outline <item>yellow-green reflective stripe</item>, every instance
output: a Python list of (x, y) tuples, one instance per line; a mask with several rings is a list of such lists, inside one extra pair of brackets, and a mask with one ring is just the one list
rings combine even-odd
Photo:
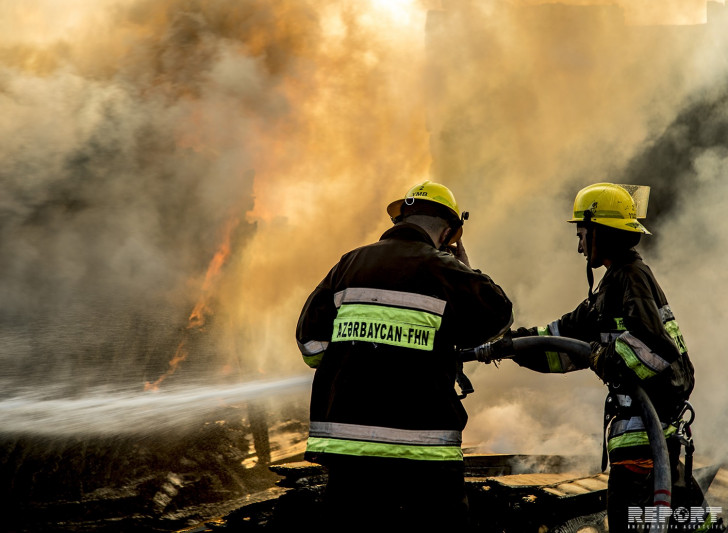
[(630, 369), (641, 379), (645, 379), (656, 375), (656, 372), (655, 372), (642, 363), (630, 347), (620, 338), (618, 338), (615, 343), (615, 349), (625, 362)]
[(339, 308), (334, 324), (331, 342), (358, 340), (374, 342), (431, 351), (434, 345), (435, 332), (439, 329), (442, 318), (431, 313), (409, 309), (401, 309), (375, 305), (345, 304)]
[[(601, 210), (597, 211), (592, 211), (592, 218), (608, 218), (627, 219), (624, 214), (618, 211), (612, 210)], [(574, 218), (583, 218), (585, 211), (574, 211)]]
[(615, 317), (614, 319), (615, 325), (615, 329), (618, 331), (626, 331), (626, 327), (624, 326), (624, 322), (623, 318), (619, 317)]
[(313, 368), (317, 368), (320, 364), (323, 357), (323, 352), (315, 355), (309, 356), (303, 355), (303, 360), (309, 367)]
[[(551, 351), (546, 351), (545, 354), (550, 372), (555, 373), (564, 373), (563, 366), (561, 360), (560, 353)], [(538, 326), (537, 331), (539, 336), (551, 336), (550, 330), (548, 326)]]
[[(608, 451), (610, 452), (616, 449), (634, 446), (649, 445), (649, 438), (646, 431), (635, 431), (637, 432), (632, 432), (613, 437), (608, 440)], [(676, 428), (670, 424), (664, 431), (665, 438), (675, 433)]]
[(667, 331), (679, 349), (680, 353), (684, 354), (688, 351), (683, 337), (677, 322), (674, 320), (670, 320), (664, 324)]
[(463, 454), (461, 448), (453, 446), (418, 446), (398, 444), (368, 442), (314, 437), (309, 437), (307, 443), (307, 451), (317, 453), (328, 453), (344, 455), (420, 460), (425, 461), (463, 461)]
[(555, 373), (564, 373), (562, 365), (561, 358), (558, 352), (548, 351), (545, 353), (547, 360), (550, 372)]

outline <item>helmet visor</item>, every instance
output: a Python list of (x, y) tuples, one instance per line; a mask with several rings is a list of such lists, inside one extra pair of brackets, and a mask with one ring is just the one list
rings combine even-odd
[(618, 184), (619, 186), (625, 189), (629, 193), (633, 200), (635, 205), (636, 219), (642, 219), (646, 218), (647, 210), (649, 202), (650, 186)]

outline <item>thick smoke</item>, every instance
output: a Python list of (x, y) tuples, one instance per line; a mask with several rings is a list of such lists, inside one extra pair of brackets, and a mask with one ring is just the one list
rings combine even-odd
[(698, 426), (705, 452), (715, 457), (725, 458), (728, 454), (726, 442), (728, 421), (726, 414), (725, 374), (720, 371), (722, 364), (723, 326), (728, 318), (728, 313), (721, 302), (728, 246), (728, 237), (721, 214), (728, 206), (728, 194), (725, 187), (725, 178), (728, 173), (728, 114), (726, 106), (728, 94), (724, 85), (723, 90), (707, 89), (698, 94), (699, 98), (686, 107), (666, 129), (651, 142), (647, 150), (632, 162), (626, 173), (644, 181), (653, 180), (656, 188), (664, 182), (663, 211), (659, 212), (659, 228), (663, 237), (654, 254), (671, 283), (673, 301), (681, 305), (680, 324), (690, 335), (689, 349), (696, 368), (697, 386), (694, 403), (701, 417)]
[[(719, 217), (725, 198), (725, 12), (723, 4), (699, 2), (564, 2), (388, 1), (356, 2), (156, 0), (81, 2), (61, 12), (55, 2), (37, 0), (0, 6), (0, 184), (0, 247), (3, 380), (19, 385), (62, 385), (77, 391), (102, 379), (142, 385), (161, 376), (188, 328), (190, 311), (205, 296), (206, 322), (191, 335), (188, 355), (170, 380), (205, 375), (232, 377), (304, 371), (292, 334), (305, 297), (344, 251), (377, 238), (388, 224), (383, 206), (428, 176), (450, 185), (471, 217), (464, 238), (472, 263), (492, 275), (514, 300), (517, 325), (542, 325), (575, 307), (586, 294), (586, 282), (572, 227), (566, 224), (575, 191), (591, 182), (605, 180), (652, 185), (653, 199), (646, 224), (655, 233), (644, 253), (668, 295), (686, 337), (699, 379), (694, 400), (702, 421), (725, 411), (713, 365), (718, 364), (724, 231)], [(490, 452), (600, 454), (602, 385), (589, 373), (544, 377), (506, 362), (499, 369), (469, 364), (477, 392), (466, 401), (471, 417), (466, 440)], [(212, 288), (203, 292), (205, 276), (231, 219), (239, 219), (228, 256)], [(699, 451), (724, 454), (706, 422), (697, 429)]]
[[(4, 3), (0, 35), (1, 176), (0, 225), (3, 379), (15, 384), (63, 385), (78, 391), (88, 384), (153, 381), (164, 372), (183, 338), (187, 354), (176, 375), (233, 374), (231, 378), (299, 367), (290, 329), (303, 291), (313, 284), (339, 251), (369, 237), (381, 220), (375, 203), (426, 172), (428, 161), (423, 101), (416, 91), (419, 71), (415, 60), (407, 71), (397, 70), (409, 55), (421, 56), (423, 15), (398, 12), (385, 3), (362, 11), (356, 3), (155, 1), (76, 3), (75, 9), (59, 10), (55, 2)], [(209, 262), (216, 256), (231, 220), (237, 222), (229, 255), (211, 283), (206, 283)], [(407, 30), (401, 37), (383, 33), (397, 18)], [(205, 314), (192, 330), (188, 316), (199, 303)]]
[[(434, 73), (428, 106), (434, 177), (453, 185), (464, 207), (472, 212), (464, 235), (473, 263), (489, 272), (514, 300), (516, 325), (544, 325), (577, 306), (587, 293), (587, 282), (573, 227), (567, 224), (575, 192), (589, 183), (604, 181), (650, 185), (653, 191), (646, 223), (654, 235), (643, 242), (643, 254), (663, 285), (689, 343), (698, 383), (692, 400), (700, 414), (696, 426), (698, 452), (723, 458), (724, 432), (714, 433), (710, 423), (727, 403), (714, 393), (719, 379), (712, 370), (720, 361), (715, 341), (724, 314), (718, 280), (724, 230), (717, 217), (725, 197), (721, 176), (725, 147), (725, 6), (713, 3), (697, 6), (690, 17), (662, 3), (660, 16), (647, 19), (622, 5), (589, 5), (585, 2), (550, 4), (543, 2), (493, 3), (447, 2), (428, 17), (428, 62)], [(555, 447), (593, 456), (592, 467), (596, 466), (601, 452), (601, 411), (605, 388), (589, 371), (563, 376), (540, 376), (506, 361), (500, 368), (472, 367), (476, 394), (467, 401), (471, 417), (465, 439), (490, 451), (552, 453)]]

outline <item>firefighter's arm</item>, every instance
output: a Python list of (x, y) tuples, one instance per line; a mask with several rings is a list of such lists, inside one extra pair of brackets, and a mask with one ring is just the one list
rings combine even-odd
[[(524, 353), (520, 353), (512, 358), (518, 365), (541, 373), (562, 373), (566, 372), (565, 368), (571, 369), (572, 365), (568, 355), (550, 351), (530, 350)], [(544, 327), (520, 328), (511, 332), (512, 338), (517, 338), (527, 336), (552, 335), (548, 325)]]
[(309, 296), (302, 309), (296, 329), (296, 340), (304, 361), (311, 369), (319, 366), (330, 341), (336, 312), (333, 295), (329, 281), (330, 277), (326, 277)]
[(479, 270), (468, 267), (458, 260), (458, 266), (453, 267), (451, 262), (448, 269), (440, 272), (440, 276), (456, 289), (452, 291), (449, 303), (453, 318), (452, 323), (457, 333), (458, 345), (462, 348), (473, 348), (491, 340), (498, 338), (510, 330), (513, 319), (513, 312), (512, 303), (502, 288), (493, 281), (490, 277)]
[(623, 332), (609, 343), (603, 346), (603, 377), (609, 379), (621, 378), (635, 379), (639, 382), (643, 382), (667, 370), (678, 355), (677, 349), (665, 334), (659, 311), (646, 280), (639, 277), (630, 277), (623, 304)]
[[(564, 352), (530, 350), (516, 356), (512, 359), (519, 365), (541, 373), (564, 373), (584, 369), (590, 366), (589, 361), (581, 359)], [(511, 332), (511, 337), (516, 338), (526, 336), (560, 336), (584, 340), (584, 315), (588, 308), (585, 303), (572, 312), (567, 314), (543, 327), (519, 328)]]

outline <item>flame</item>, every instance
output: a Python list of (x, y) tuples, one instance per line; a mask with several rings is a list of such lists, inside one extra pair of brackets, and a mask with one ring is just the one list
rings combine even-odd
[(206, 324), (207, 318), (212, 312), (209, 302), (214, 294), (214, 289), (219, 278), (223, 266), (231, 253), (231, 244), (233, 233), (241, 221), (238, 217), (232, 217), (227, 221), (222, 242), (218, 248), (208, 266), (201, 289), (201, 293), (188, 319), (183, 338), (178, 345), (174, 355), (168, 364), (169, 369), (153, 383), (145, 382), (144, 391), (150, 390), (155, 391), (159, 389), (159, 385), (168, 377), (175, 373), (180, 364), (187, 359), (189, 353), (187, 347), (190, 333), (202, 330)]

